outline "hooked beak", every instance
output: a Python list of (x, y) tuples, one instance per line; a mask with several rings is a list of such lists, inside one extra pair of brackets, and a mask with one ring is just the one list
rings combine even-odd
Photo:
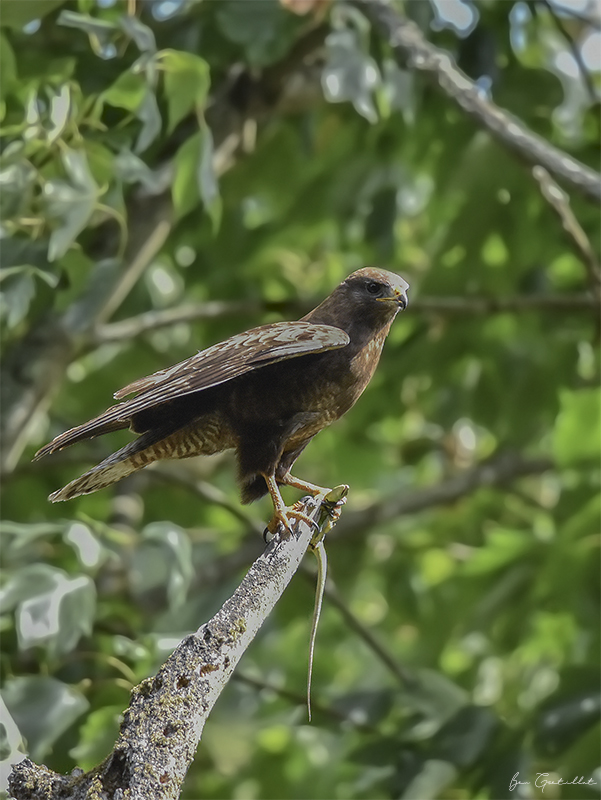
[(406, 309), (408, 301), (407, 298), (406, 290), (402, 291), (398, 289), (394, 289), (394, 297), (389, 297), (375, 298), (379, 301), (386, 302), (392, 302), (396, 303), (401, 311)]

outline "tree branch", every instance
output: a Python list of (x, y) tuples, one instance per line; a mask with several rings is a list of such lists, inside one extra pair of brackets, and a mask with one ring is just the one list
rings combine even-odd
[(433, 486), (395, 494), (358, 511), (348, 513), (336, 529), (335, 538), (345, 538), (351, 535), (359, 535), (366, 529), (401, 516), (419, 512), (440, 505), (453, 503), (480, 488), (501, 486), (516, 479), (530, 475), (540, 474), (553, 468), (553, 462), (548, 458), (525, 459), (520, 455), (512, 453), (505, 453), (458, 474)]
[[(549, 0), (539, 0), (546, 9), (549, 14), (556, 29), (567, 45), (578, 67), (582, 79), (592, 104), (597, 103), (599, 99), (590, 74), (585, 64), (580, 50), (568, 31), (564, 27)], [(534, 8), (536, 11), (536, 4)]]
[[(362, 623), (351, 611), (330, 579), (326, 583), (325, 595), (329, 602), (338, 609), (349, 628), (355, 632), (358, 636), (386, 667), (397, 681), (405, 688), (409, 690), (414, 689), (419, 685), (419, 680), (413, 673), (397, 661), (369, 628)], [(302, 570), (311, 580), (315, 581), (315, 571), (306, 567)]]
[(426, 40), (416, 24), (397, 13), (382, 0), (352, 0), (369, 18), (392, 48), (398, 62), (403, 67), (408, 60), (410, 65), (435, 77), (441, 89), (503, 145), (532, 165), (540, 164), (552, 173), (597, 202), (601, 202), (601, 175), (570, 156), (527, 128), (519, 119), (484, 98), (477, 86), (458, 68), (449, 55)]
[[(275, 538), (251, 567), (239, 587), (213, 618), (183, 640), (154, 677), (149, 677), (133, 690), (129, 707), (125, 712), (118, 739), (112, 753), (97, 767), (84, 775), (76, 769), (70, 776), (60, 776), (26, 758), (14, 766), (9, 781), (10, 794), (17, 800), (82, 800), (91, 796), (127, 797), (131, 800), (168, 800), (179, 797), (181, 785), (194, 756), (210, 711), (228, 682), (238, 662), (297, 570), (314, 533), (313, 527), (299, 520), (290, 536)], [(313, 519), (320, 520), (320, 504), (315, 498), (303, 498), (302, 511)]]
[[(598, 293), (601, 284), (601, 268), (588, 237), (580, 225), (569, 204), (569, 198), (554, 181), (546, 169), (540, 166), (535, 166), (532, 171), (533, 175), (539, 184), (542, 195), (557, 215), (570, 238), (577, 253), (583, 262), (587, 271), (590, 284)], [(599, 301), (591, 297), (597, 307)]]
[[(306, 313), (313, 305), (306, 303), (225, 302), (216, 301), (196, 304), (187, 303), (168, 309), (147, 312), (121, 321), (98, 326), (94, 334), (94, 341), (96, 345), (133, 338), (162, 328), (181, 323), (228, 317), (239, 318), (241, 314), (255, 315), (274, 310), (284, 313)], [(579, 310), (591, 310), (597, 308), (595, 298), (585, 293), (554, 295), (521, 295), (505, 297), (479, 297), (475, 296), (453, 297), (423, 297), (411, 301), (411, 312), (435, 312), (441, 314), (477, 314), (504, 313), (510, 311), (537, 311), (571, 312)]]

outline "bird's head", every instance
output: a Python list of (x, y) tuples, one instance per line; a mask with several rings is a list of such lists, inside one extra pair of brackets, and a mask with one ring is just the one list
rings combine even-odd
[(399, 310), (404, 310), (407, 305), (407, 292), (410, 286), (405, 280), (395, 273), (372, 267), (367, 267), (352, 273), (338, 288), (344, 287), (346, 294), (350, 296), (355, 304), (365, 307), (377, 308), (376, 303), (385, 305), (377, 312), (393, 318)]
[(313, 311), (303, 319), (334, 325), (341, 328), (351, 335), (351, 339), (362, 339), (377, 332), (390, 324), (398, 312), (405, 309), (407, 305), (407, 293), (409, 286), (405, 280), (395, 273), (372, 267), (366, 267), (351, 274)]

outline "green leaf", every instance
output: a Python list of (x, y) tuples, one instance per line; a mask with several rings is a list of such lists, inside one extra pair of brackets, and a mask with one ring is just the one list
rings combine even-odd
[(442, 795), (443, 791), (453, 783), (457, 775), (457, 768), (447, 761), (439, 759), (429, 759), (423, 763), (423, 767), (419, 774), (412, 779), (409, 785), (400, 797), (404, 800), (414, 800), (418, 798), (422, 800), (434, 800)]
[(218, 184), (213, 165), (213, 157), (214, 153), (212, 132), (206, 125), (203, 129), (203, 134), (202, 149), (197, 176), (201, 198), (210, 217), (212, 222), (214, 232), (218, 229), (220, 224), (222, 207)]
[(57, 569), (53, 577), (54, 584), (50, 590), (35, 595), (23, 601), (17, 610), (17, 632), (21, 651), (41, 645), (47, 648), (51, 656), (63, 655), (73, 650), (83, 635), (89, 635), (92, 630), (96, 604), (96, 594), (94, 584), (88, 576), (82, 575), (71, 579)]
[(326, 99), (333, 103), (351, 101), (357, 111), (371, 123), (377, 122), (378, 116), (373, 98), (373, 93), (380, 83), (380, 75), (376, 62), (367, 54), (362, 52), (358, 34), (351, 29), (332, 32), (327, 38), (327, 59), (322, 76), (322, 82)]
[(2, 77), (0, 81), (0, 98), (5, 99), (10, 93), (17, 79), (16, 59), (13, 50), (6, 37), (0, 33), (0, 74)]
[(213, 150), (212, 137), (208, 128), (204, 129), (190, 137), (180, 148), (175, 157), (175, 176), (172, 188), (172, 195), (177, 219), (181, 218), (193, 209), (201, 199), (212, 221), (214, 230), (219, 226), (221, 211), (221, 200), (212, 162)]
[(29, 22), (36, 19), (41, 19), (53, 11), (60, 6), (64, 4), (65, 0), (25, 0), (2, 0), (0, 18), (0, 26), (21, 29)]
[(26, 676), (9, 678), (2, 690), (2, 697), (10, 713), (27, 743), (30, 757), (38, 762), (44, 759), (51, 749), (54, 743), (89, 707), (88, 701), (78, 690), (52, 677), (46, 676)]
[(27, 161), (20, 161), (6, 166), (0, 173), (0, 207), (2, 219), (15, 218), (25, 212), (31, 200), (37, 176), (37, 170)]
[(162, 121), (156, 98), (154, 93), (148, 86), (143, 98), (136, 112), (136, 116), (141, 120), (143, 124), (134, 149), (136, 153), (143, 152), (154, 141), (161, 131)]
[(36, 294), (35, 281), (36, 277), (40, 278), (50, 286), (55, 287), (58, 281), (57, 277), (51, 273), (45, 272), (31, 265), (21, 265), (16, 267), (11, 267), (0, 271), (0, 279), (11, 278), (6, 285), (2, 287), (0, 311), (1, 318), (6, 318), (7, 327), (13, 329), (27, 316), (31, 302)]
[(142, 75), (135, 74), (128, 70), (120, 75), (118, 79), (106, 90), (101, 94), (101, 100), (113, 106), (125, 109), (129, 111), (135, 112), (142, 102), (146, 94), (147, 89), (145, 81)]
[(601, 395), (598, 388), (591, 388), (574, 391), (565, 390), (560, 393), (560, 403), (561, 409), (557, 417), (553, 437), (553, 453), (559, 465), (569, 465), (585, 459), (598, 459), (599, 449), (599, 443), (601, 439)]
[(169, 575), (167, 585), (167, 591), (170, 607), (174, 608), (183, 605), (194, 574), (192, 566), (192, 555), (190, 539), (186, 531), (171, 523), (165, 522), (157, 522), (145, 527), (143, 534), (145, 540), (159, 543), (168, 555), (169, 567)]
[(12, 767), (16, 763), (20, 762), (27, 751), (27, 745), (23, 738), (2, 697), (0, 695), (0, 718), (3, 722), (0, 726), (0, 773), (2, 776), (2, 785), (6, 785), (4, 777)]
[(50, 99), (50, 111), (49, 115), (52, 126), (47, 133), (48, 144), (52, 144), (59, 139), (69, 119), (72, 104), (70, 88), (68, 84), (63, 84), (55, 95)]
[(182, 118), (195, 108), (204, 109), (210, 86), (210, 72), (208, 63), (200, 57), (191, 53), (173, 50), (163, 50), (160, 55), (164, 71), (164, 89), (167, 102), (168, 113), (168, 131), (171, 132)]
[(199, 203), (200, 195), (196, 176), (202, 143), (202, 134), (198, 132), (187, 139), (176, 153), (174, 160), (174, 178), (172, 186), (172, 196), (176, 218), (179, 219), (191, 211)]
[(144, 161), (127, 148), (123, 148), (114, 160), (114, 166), (117, 176), (125, 183), (139, 183), (151, 193), (158, 193), (161, 189), (163, 185), (161, 177), (151, 170)]
[(43, 563), (37, 564), (33, 563), (25, 566), (12, 573), (0, 591), (0, 602), (4, 613), (10, 612), (24, 601), (36, 595), (53, 589), (56, 585), (58, 573), (62, 575), (62, 571)]
[(44, 186), (44, 198), (46, 207), (50, 216), (63, 223), (53, 231), (50, 237), (48, 257), (51, 262), (62, 256), (85, 227), (93, 212), (97, 201), (98, 188), (89, 170), (85, 151), (65, 149), (61, 152), (63, 164), (71, 183), (58, 179), (47, 181)]
[(112, 705), (94, 711), (89, 714), (81, 727), (79, 742), (69, 753), (78, 766), (86, 771), (91, 769), (111, 752), (118, 734), (120, 721), (123, 710), (122, 706)]
[(216, 18), (220, 28), (228, 39), (244, 46), (250, 62), (257, 65), (266, 65), (278, 59), (287, 52), (293, 41), (301, 22), (292, 15), (287, 13), (279, 2), (263, 2), (257, 3), (235, 0), (220, 0), (217, 9)]

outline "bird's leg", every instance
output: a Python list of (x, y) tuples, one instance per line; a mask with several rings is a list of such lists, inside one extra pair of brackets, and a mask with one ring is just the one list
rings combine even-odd
[(329, 488), (323, 487), (304, 481), (293, 476), (288, 471), (279, 481), (281, 484), (290, 486), (313, 496), (326, 495), (331, 491)]
[(275, 476), (261, 473), (266, 481), (267, 487), (274, 505), (274, 515), (268, 524), (267, 529), (271, 534), (275, 534), (279, 523), (282, 523), (287, 532), (291, 534), (290, 516), (303, 521), (318, 530), (318, 524), (312, 519), (302, 512), (298, 510), (286, 506), (281, 495)]

